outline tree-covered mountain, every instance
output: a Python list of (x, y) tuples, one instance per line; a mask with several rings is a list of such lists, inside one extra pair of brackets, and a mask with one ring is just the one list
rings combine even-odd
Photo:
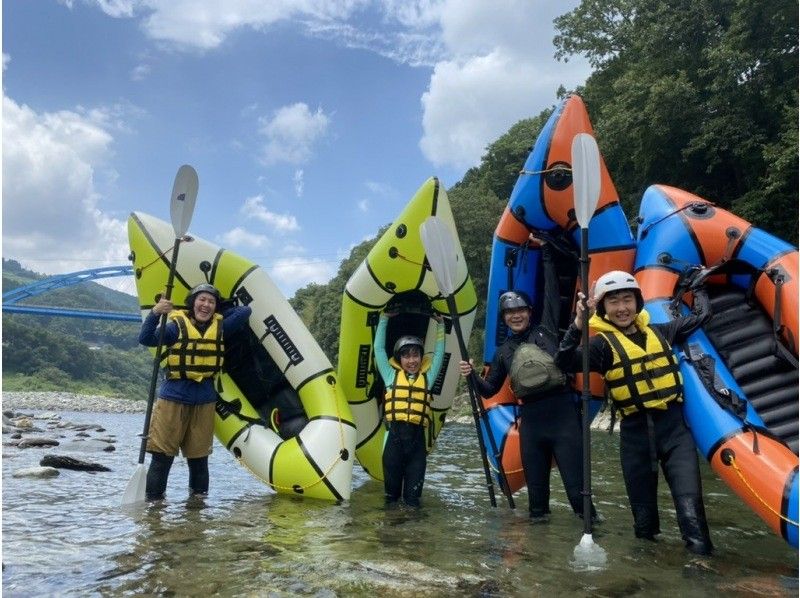
[[(3, 313), (3, 385), (8, 390), (65, 390), (79, 392), (99, 392), (140, 398), (146, 396), (152, 365), (150, 354), (136, 343), (140, 326), (136, 323)], [(70, 308), (88, 308), (136, 313), (139, 303), (133, 296), (113, 290), (93, 282), (84, 282), (77, 285), (58, 289), (25, 301), (20, 304), (55, 306)], [(20, 286), (30, 284), (46, 277), (22, 268), (19, 263), (11, 260), (3, 260), (3, 293)]]

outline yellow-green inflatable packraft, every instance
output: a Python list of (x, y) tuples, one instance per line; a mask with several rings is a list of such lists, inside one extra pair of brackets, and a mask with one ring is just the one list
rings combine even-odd
[(428, 450), (432, 449), (454, 399), (459, 376), (458, 366), (459, 356), (458, 345), (445, 300), (440, 294), (433, 275), (428, 265), (420, 236), (420, 225), (430, 216), (437, 216), (450, 228), (456, 243), (458, 270), (454, 278), (456, 306), (464, 336), (468, 339), (472, 328), (477, 304), (475, 291), (467, 270), (446, 193), (435, 177), (423, 184), (399, 216), (382, 236), (347, 282), (343, 296), (338, 363), (339, 382), (347, 397), (357, 426), (358, 436), (356, 454), (360, 463), (369, 474), (379, 480), (383, 479), (382, 457), (386, 430), (383, 414), (383, 383), (374, 364), (373, 341), (380, 313), (388, 307), (401, 313), (389, 320), (386, 338), (386, 351), (390, 356), (395, 342), (401, 335), (409, 334), (424, 338), (426, 353), (432, 352), (435, 339), (435, 321), (430, 317), (434, 313), (444, 314), (446, 327), (446, 352), (443, 367), (433, 387), (433, 423), (428, 430), (427, 440)]
[[(203, 282), (211, 282), (223, 296), (252, 308), (248, 329), (225, 339), (226, 350), (224, 369), (215, 382), (219, 395), (215, 427), (216, 437), (251, 473), (278, 492), (332, 500), (344, 500), (350, 498), (356, 436), (355, 422), (341, 385), (328, 359), (296, 313), (264, 271), (254, 263), (234, 253), (197, 238), (180, 243), (172, 300), (177, 308), (181, 307), (190, 289)], [(165, 289), (174, 241), (174, 232), (171, 224), (145, 214), (133, 213), (128, 220), (128, 231), (140, 307), (144, 318)]]

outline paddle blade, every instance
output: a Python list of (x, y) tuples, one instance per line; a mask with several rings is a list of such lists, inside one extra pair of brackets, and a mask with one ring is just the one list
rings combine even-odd
[(180, 238), (187, 232), (192, 218), (199, 185), (197, 173), (191, 165), (183, 165), (179, 169), (176, 175), (172, 191), (170, 208), (171, 212), (171, 219), (176, 238)]
[(457, 278), (458, 260), (452, 233), (443, 220), (435, 216), (429, 216), (420, 226), (420, 236), (431, 268), (438, 287), (442, 295), (447, 297), (453, 294), (455, 290), (455, 282)]
[(122, 500), (122, 505), (130, 505), (146, 501), (145, 500), (146, 480), (147, 470), (144, 464), (140, 463), (137, 467), (125, 490)]
[(592, 136), (586, 133), (580, 133), (574, 137), (571, 148), (572, 166), (572, 173), (575, 211), (577, 222), (581, 228), (587, 228), (596, 208), (600, 193), (601, 182), (599, 149), (595, 140)]

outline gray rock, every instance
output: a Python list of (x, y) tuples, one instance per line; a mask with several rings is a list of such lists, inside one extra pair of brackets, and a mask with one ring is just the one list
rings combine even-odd
[(45, 478), (55, 477), (60, 475), (60, 471), (53, 467), (44, 466), (40, 467), (33, 467), (20, 469), (12, 473), (12, 477), (17, 478), (22, 477)]
[(40, 465), (44, 467), (46, 466), (81, 471), (111, 471), (111, 469), (101, 464), (82, 461), (71, 457), (58, 455), (47, 455), (40, 460)]
[(52, 446), (57, 446), (60, 444), (57, 440), (48, 438), (38, 437), (29, 437), (21, 440), (17, 445), (18, 448), (43, 447)]

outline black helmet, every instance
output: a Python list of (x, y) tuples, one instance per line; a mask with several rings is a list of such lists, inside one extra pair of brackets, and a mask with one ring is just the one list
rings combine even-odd
[(412, 335), (404, 335), (397, 340), (394, 346), (393, 353), (394, 358), (399, 361), (402, 350), (408, 347), (415, 346), (419, 347), (420, 354), (424, 353), (424, 343), (420, 338)]
[(501, 314), (508, 310), (516, 309), (525, 307), (530, 309), (531, 305), (529, 299), (525, 293), (514, 291), (507, 291), (500, 296), (499, 301), (499, 307)]
[(192, 313), (194, 313), (194, 304), (195, 300), (200, 293), (208, 293), (214, 296), (217, 302), (217, 308), (219, 308), (220, 298), (220, 293), (214, 286), (208, 283), (203, 283), (194, 287), (190, 292), (186, 300), (186, 308)]

